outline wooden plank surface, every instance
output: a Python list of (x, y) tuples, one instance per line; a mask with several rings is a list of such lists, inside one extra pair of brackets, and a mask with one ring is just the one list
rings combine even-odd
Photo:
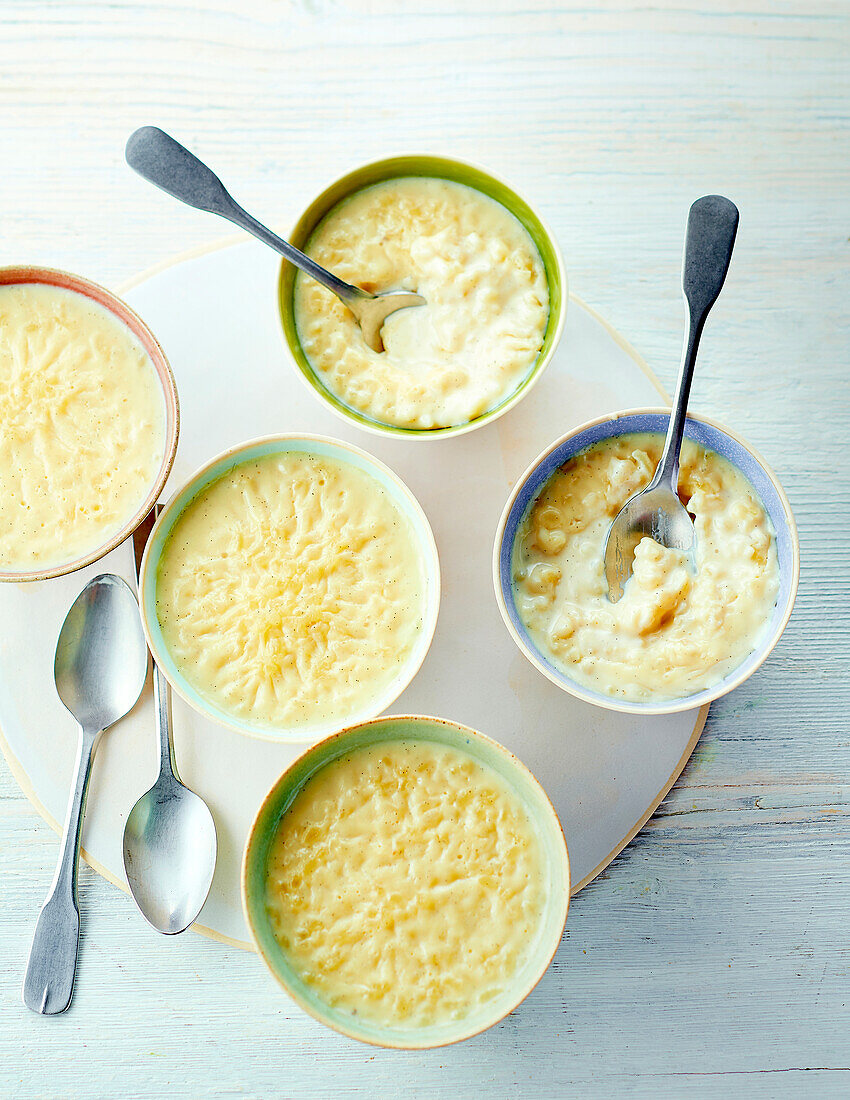
[(113, 286), (166, 256), (221, 236), (222, 224), (166, 200), (122, 166), (123, 140), (136, 125), (152, 122), (171, 130), (212, 162), (247, 206), (284, 228), (324, 184), (356, 163), (398, 150), (442, 151), (481, 163), (509, 180), (543, 211), (562, 243), (572, 288), (635, 342), (668, 387), (676, 376), (682, 319), (677, 270), (687, 204), (700, 193), (721, 190), (739, 203), (742, 225), (726, 289), (708, 325), (693, 395), (693, 406), (746, 434), (783, 479), (800, 525), (803, 569), (798, 606), (778, 650), (749, 683), (713, 707), (697, 754), (644, 833), (574, 902), (565, 939), (552, 968), (527, 1003), (494, 1031), (459, 1047), (419, 1054), (381, 1052), (332, 1035), (291, 1007), (253, 957), (188, 934), (170, 941), (148, 930), (126, 896), (82, 868), (83, 943), (73, 1011), (45, 1021), (20, 1006), (19, 986), (33, 923), (56, 858), (56, 840), (0, 765), (0, 1096), (9, 1097), (513, 1096), (847, 1096), (850, 1092), (848, 905), (850, 901), (850, 772), (847, 485), (843, 470), (850, 422), (847, 195), (850, 10), (845, 2), (508, 3), (436, 2), (421, 5), (345, 0), (88, 0), (0, 0), (0, 240), (4, 262), (35, 261), (70, 268)]

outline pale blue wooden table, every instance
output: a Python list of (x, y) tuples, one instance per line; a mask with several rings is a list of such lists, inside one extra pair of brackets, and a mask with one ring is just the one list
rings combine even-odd
[(848, 4), (818, 2), (610, 4), (428, 3), (411, 12), (404, 3), (333, 0), (173, 0), (169, 2), (0, 0), (0, 238), (3, 262), (38, 261), (75, 270), (112, 286), (177, 251), (215, 239), (222, 227), (142, 189), (121, 162), (124, 138), (138, 124), (156, 122), (202, 150), (262, 213), (285, 224), (324, 184), (360, 160), (401, 150), (443, 151), (479, 162), (510, 180), (543, 210), (561, 240), (572, 288), (631, 339), (669, 386), (679, 357), (681, 313), (677, 284), (684, 211), (697, 194), (722, 190), (741, 208), (741, 230), (727, 286), (713, 316), (692, 398), (694, 407), (739, 429), (773, 463), (788, 491), (800, 525), (803, 568), (798, 606), (778, 650), (749, 683), (713, 707), (693, 761), (643, 833), (576, 901), (554, 966), (525, 1005), (490, 1033), (455, 1048), (414, 1055), (373, 1050), (325, 1031), (290, 1006), (252, 956), (189, 933), (169, 941), (146, 928), (128, 898), (84, 867), (80, 878), (85, 931), (73, 1010), (55, 1020), (31, 1016), (19, 1003), (19, 985), (34, 919), (53, 869), (57, 842), (0, 764), (0, 1097), (289, 1097), (810, 1096), (850, 1096), (848, 907), (850, 882), (847, 465), (850, 412)]

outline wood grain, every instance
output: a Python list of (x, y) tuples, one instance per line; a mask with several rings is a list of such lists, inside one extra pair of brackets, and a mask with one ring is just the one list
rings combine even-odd
[(846, 2), (509, 3), (498, 0), (420, 5), (324, 0), (0, 2), (0, 241), (6, 261), (50, 262), (112, 285), (174, 252), (218, 238), (223, 225), (169, 201), (122, 166), (123, 140), (136, 125), (152, 122), (171, 130), (216, 166), (239, 199), (284, 229), (322, 186), (360, 160), (409, 149), (454, 153), (503, 175), (541, 208), (562, 243), (572, 288), (628, 336), (669, 387), (678, 365), (682, 319), (677, 273), (687, 205), (697, 194), (721, 190), (739, 203), (741, 227), (729, 277), (703, 342), (692, 404), (745, 434), (780, 474), (798, 518), (803, 564), (799, 600), (787, 632), (771, 659), (747, 684), (712, 708), (702, 742), (686, 772), (638, 839), (575, 900), (565, 940), (548, 975), (526, 1004), (495, 1030), (460, 1047), (416, 1055), (374, 1051), (328, 1033), (291, 1007), (253, 957), (189, 934), (170, 941), (147, 929), (128, 898), (83, 867), (84, 941), (73, 1011), (50, 1021), (28, 1015), (19, 1003), (19, 985), (34, 919), (51, 874), (57, 842), (0, 767), (0, 1094), (10, 1097), (511, 1096), (846, 1096), (850, 1091), (848, 904), (850, 900), (850, 773), (847, 488), (843, 463), (850, 420), (847, 199), (850, 14)]

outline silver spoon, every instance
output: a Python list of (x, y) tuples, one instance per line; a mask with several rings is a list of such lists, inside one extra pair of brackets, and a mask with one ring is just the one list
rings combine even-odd
[(148, 655), (135, 597), (124, 580), (107, 573), (89, 581), (69, 610), (59, 635), (54, 662), (54, 679), (60, 699), (79, 724), (80, 732), (74, 787), (69, 801), (60, 857), (51, 889), (39, 915), (31, 947), (22, 992), (24, 1004), (34, 1012), (53, 1015), (67, 1010), (73, 994), (80, 924), (77, 890), (77, 872), (82, 823), (93, 754), (99, 735), (129, 712), (137, 702), (146, 680)]
[[(170, 935), (182, 932), (196, 919), (209, 893), (216, 864), (217, 840), (213, 816), (204, 800), (180, 781), (175, 760), (171, 729), (171, 690), (157, 664), (153, 661), (153, 691), (160, 750), (160, 769), (157, 781), (134, 805), (126, 821), (123, 839), (123, 859), (129, 886), (143, 916), (158, 931)], [(144, 546), (143, 526), (133, 538)]]
[(165, 934), (178, 934), (190, 926), (197, 917), (209, 893), (216, 864), (217, 838), (212, 814), (204, 801), (180, 781), (176, 766), (171, 735), (171, 696), (168, 684), (155, 662), (153, 668), (154, 698), (160, 744), (160, 771), (156, 783), (136, 802), (127, 819), (123, 840), (124, 865), (131, 891), (145, 919), (156, 929)]
[(604, 565), (610, 601), (615, 603), (622, 597), (625, 585), (632, 572), (635, 549), (643, 537), (649, 537), (665, 547), (681, 550), (689, 554), (691, 569), (695, 567), (695, 532), (692, 519), (678, 497), (679, 456), (683, 438), (688, 401), (700, 339), (706, 319), (723, 286), (730, 262), (739, 220), (738, 208), (728, 199), (718, 195), (709, 195), (695, 201), (689, 210), (684, 254), (682, 283), (689, 321), (679, 378), (662, 456), (650, 484), (628, 500), (611, 524), (604, 549)]
[(389, 315), (401, 309), (426, 304), (424, 298), (418, 294), (402, 291), (393, 291), (371, 294), (338, 278), (256, 220), (234, 201), (217, 176), (199, 159), (158, 127), (146, 126), (136, 130), (127, 141), (125, 152), (126, 161), (137, 173), (169, 194), (191, 206), (224, 217), (255, 236), (281, 254), (295, 266), (334, 293), (347, 307), (359, 323), (365, 341), (376, 353), (384, 350), (381, 334), (382, 326)]

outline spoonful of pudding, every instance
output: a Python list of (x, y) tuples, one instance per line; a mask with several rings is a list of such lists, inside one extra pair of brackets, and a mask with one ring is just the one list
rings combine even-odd
[(632, 572), (635, 550), (645, 536), (665, 547), (686, 552), (692, 571), (695, 567), (696, 535), (692, 519), (678, 496), (679, 455), (683, 439), (688, 401), (700, 339), (706, 319), (723, 286), (730, 262), (739, 220), (738, 208), (728, 199), (718, 195), (709, 195), (695, 201), (689, 210), (684, 255), (682, 285), (688, 312), (688, 326), (682, 362), (662, 456), (650, 484), (629, 499), (612, 522), (604, 548), (604, 566), (610, 602), (618, 602)]
[(356, 318), (367, 345), (376, 352), (384, 351), (381, 331), (386, 318), (400, 309), (427, 304), (421, 295), (405, 291), (388, 291), (372, 294), (335, 276), (292, 245), (275, 234), (245, 211), (229, 194), (218, 177), (207, 166), (170, 136), (157, 127), (147, 126), (136, 130), (127, 141), (125, 155), (127, 162), (138, 174), (174, 197), (191, 206), (226, 218), (270, 246), (295, 266), (334, 293)]

